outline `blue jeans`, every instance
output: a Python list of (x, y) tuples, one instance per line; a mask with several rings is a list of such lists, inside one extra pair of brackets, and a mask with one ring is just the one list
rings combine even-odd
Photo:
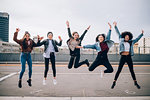
[(27, 60), (28, 67), (29, 73), (28, 71), (29, 77), (30, 79), (32, 75), (32, 63), (31, 54), (29, 53), (24, 53), (22, 52), (20, 56), (21, 64), (22, 68), (20, 74), (19, 79), (22, 79), (23, 75), (25, 71), (26, 66), (26, 62)]

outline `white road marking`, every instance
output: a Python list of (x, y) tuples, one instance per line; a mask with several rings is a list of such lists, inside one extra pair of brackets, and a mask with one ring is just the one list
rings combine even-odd
[(128, 90), (125, 90), (125, 93), (130, 94), (136, 94), (136, 92)]
[(40, 90), (31, 91), (30, 94), (34, 94), (44, 91), (40, 89)]
[(5, 76), (1, 78), (0, 77), (0, 82), (4, 80), (17, 74), (21, 72), (13, 72), (15, 73), (10, 73), (10, 74)]
[(16, 74), (18, 73), (12, 73), (10, 74), (5, 76), (1, 78), (0, 77), (0, 82)]

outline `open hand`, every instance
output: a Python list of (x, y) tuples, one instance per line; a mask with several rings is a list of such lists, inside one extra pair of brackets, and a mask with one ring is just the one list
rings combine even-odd
[(117, 26), (117, 22), (113, 21), (115, 22), (113, 22), (114, 26)]
[(108, 24), (111, 30), (111, 28), (112, 28), (110, 23), (108, 21)]
[(38, 40), (41, 40), (45, 37), (41, 37), (38, 35), (37, 34)]
[(66, 21), (66, 24), (69, 29), (69, 21)]
[(58, 36), (59, 40), (62, 41), (61, 36)]
[(144, 30), (142, 30), (142, 35), (144, 32)]
[(21, 30), (18, 28), (16, 28), (16, 32), (19, 32)]
[(89, 25), (87, 29), (88, 31), (90, 29), (91, 25)]

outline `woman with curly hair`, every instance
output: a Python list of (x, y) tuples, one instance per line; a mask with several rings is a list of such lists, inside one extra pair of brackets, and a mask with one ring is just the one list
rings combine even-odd
[(133, 67), (133, 62), (131, 56), (135, 55), (134, 54), (133, 45), (140, 40), (140, 39), (143, 35), (144, 31), (142, 30), (141, 34), (135, 39), (132, 39), (133, 37), (132, 33), (130, 32), (125, 31), (124, 33), (123, 31), (121, 35), (117, 27), (117, 23), (115, 21), (114, 23), (115, 29), (117, 34), (119, 35), (120, 43), (120, 54), (121, 56), (118, 69), (115, 76), (114, 81), (111, 88), (113, 89), (115, 87), (117, 79), (118, 79), (119, 75), (120, 74), (125, 63), (127, 63), (132, 77), (134, 82), (134, 84), (139, 90), (140, 88), (140, 87), (137, 82), (136, 79), (136, 78)]

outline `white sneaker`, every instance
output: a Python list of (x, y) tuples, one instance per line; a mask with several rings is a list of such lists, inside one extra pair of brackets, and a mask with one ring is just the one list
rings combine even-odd
[(46, 85), (46, 81), (47, 80), (43, 79), (43, 85)]
[(105, 77), (104, 76), (104, 72), (105, 71), (101, 70), (101, 78)]
[(56, 85), (57, 83), (56, 79), (53, 79), (53, 84)]

